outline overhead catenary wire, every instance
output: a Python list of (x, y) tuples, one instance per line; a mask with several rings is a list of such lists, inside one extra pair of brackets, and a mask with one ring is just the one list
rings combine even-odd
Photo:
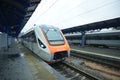
[[(25, 26), (32, 25), (32, 26), (37, 25), (35, 23), (40, 17), (41, 16), (42, 16), (50, 10), (59, 0), (57, 0), (51, 4), (41, 15), (37, 16), (38, 17), (34, 19), (34, 20), (30, 18), (27, 23), (26, 25), (25, 23)], [(24, 29), (26, 31), (29, 29)], [(32, 23), (29, 22), (32, 21)], [(33, 15), (34, 15), (34, 14), (33, 13)], [(33, 23), (34, 23), (34, 24), (33, 25)]]
[(48, 7), (49, 8), (45, 10), (42, 14), (38, 16), (38, 18), (36, 18), (35, 21), (38, 20), (39, 17), (40, 19), (40, 16), (42, 16), (50, 10), (59, 0), (56, 0), (53, 4)]
[(82, 2), (72, 8), (71, 8), (63, 13), (68, 13), (75, 9), (76, 8), (81, 6), (85, 4), (82, 3), (84, 3), (88, 0), (86, 0)]
[[(73, 6), (66, 9), (66, 11), (64, 10), (64, 12), (61, 11), (61, 12), (59, 13), (59, 15), (57, 15), (58, 16), (58, 18), (56, 18), (57, 20), (54, 19), (54, 22), (52, 22), (53, 23), (53, 25), (56, 25), (58, 26), (62, 24), (64, 26), (64, 24), (63, 23), (65, 23), (65, 25), (68, 24), (67, 22), (69, 22), (69, 21), (74, 21), (74, 19), (77, 19), (78, 20), (79, 18), (78, 17), (85, 16), (86, 14), (88, 14), (91, 12), (98, 10), (99, 8), (106, 7), (106, 6), (109, 6), (110, 4), (114, 4), (115, 2), (119, 2), (120, 0), (114, 0), (114, 1), (113, 0), (112, 1), (111, 0), (110, 1), (108, 0), (108, 1), (103, 2), (104, 0), (100, 1), (100, 3), (98, 5), (97, 4), (95, 4), (96, 6), (93, 8), (92, 6), (90, 10), (89, 6), (86, 6), (88, 4), (88, 2), (82, 1), (82, 2), (78, 3), (75, 6)], [(37, 18), (31, 19), (31, 23), (29, 22), (29, 24), (27, 26), (30, 24), (33, 25), (33, 23), (35, 23), (36, 20), (40, 20), (40, 18), (41, 18), (41, 20), (43, 19), (46, 19), (44, 17), (50, 16), (49, 15), (46, 15), (47, 13), (49, 13), (49, 11), (53, 10), (53, 9), (50, 9), (56, 7), (57, 5), (60, 6), (58, 0), (55, 1), (56, 0), (52, 1), (52, 3), (47, 6), (46, 10), (45, 10), (41, 14), (37, 15)], [(80, 8), (81, 6), (82, 5), (83, 7), (87, 8), (88, 7), (87, 11), (85, 11), (83, 12), (82, 10), (81, 12), (77, 12), (75, 13), (74, 11), (75, 11)], [(49, 24), (52, 20), (50, 21), (47, 19), (47, 21), (45, 23), (47, 23), (47, 21), (49, 21)], [(65, 9), (64, 7), (65, 5), (62, 5), (63, 8)], [(74, 12), (74, 14), (72, 14), (71, 12)], [(42, 23), (45, 20), (41, 21)], [(67, 13), (67, 16), (66, 16), (66, 13)], [(85, 3), (87, 3), (86, 5)], [(62, 12), (62, 14), (60, 14)], [(63, 13), (65, 13), (64, 15)], [(45, 16), (43, 17), (43, 15)], [(71, 15), (70, 17), (69, 15)], [(60, 20), (59, 18), (61, 18)], [(61, 8), (61, 9), (63, 9)], [(72, 10), (72, 9), (74, 9)], [(55, 16), (55, 17), (57, 17)], [(59, 0), (60, 1), (60, 0)], [(93, 0), (94, 1), (94, 0)], [(96, 0), (95, 0), (96, 1)], [(92, 1), (91, 1), (92, 2)], [(84, 2), (85, 2), (85, 3)], [(56, 3), (57, 3), (57, 4)], [(82, 3), (82, 4), (81, 3)], [(80, 4), (81, 4), (81, 5)], [(68, 7), (68, 6), (67, 7)], [(86, 6), (86, 7), (85, 6)], [(45, 15), (44, 14), (45, 14)], [(41, 17), (42, 17), (42, 18)], [(53, 18), (52, 19), (53, 19)], [(87, 20), (86, 20), (87, 21)], [(40, 22), (40, 21), (39, 22)], [(37, 24), (37, 23), (36, 24)]]
[(105, 7), (112, 4), (119, 2), (120, 0), (119, 1), (118, 0), (112, 1), (108, 3), (105, 3), (95, 8), (89, 10), (82, 13), (80, 13), (76, 15), (63, 20), (58, 23), (55, 24), (61, 24), (59, 23), (70, 21), (68, 20), (75, 19), (77, 17), (84, 15), (97, 10), (103, 7)]

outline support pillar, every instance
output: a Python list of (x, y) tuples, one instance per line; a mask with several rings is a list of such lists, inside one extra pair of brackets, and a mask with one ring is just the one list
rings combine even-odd
[(85, 31), (81, 32), (82, 36), (81, 43), (81, 47), (84, 48), (85, 44), (85, 32), (83, 32)]
[(6, 18), (6, 17), (3, 13), (2, 9), (0, 9), (0, 14), (4, 24), (5, 24), (5, 28), (6, 36), (5, 35), (6, 41), (6, 45), (5, 46), (7, 50), (9, 47), (9, 42), (8, 44), (9, 40), (8, 38), (9, 30), (8, 22)]
[(6, 35), (6, 49), (10, 48), (9, 47), (9, 38), (8, 33), (9, 35), (9, 29), (7, 25), (6, 30), (7, 34)]

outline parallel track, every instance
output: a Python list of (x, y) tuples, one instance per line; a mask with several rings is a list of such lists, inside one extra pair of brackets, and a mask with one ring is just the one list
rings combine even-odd
[[(105, 78), (101, 77), (99, 77), (95, 76), (90, 73), (84, 71), (84, 70), (77, 68), (77, 67), (70, 64), (66, 62), (62, 62), (58, 63), (51, 65), (53, 68), (59, 72), (69, 80), (107, 80)], [(41, 59), (38, 55), (34, 54), (30, 53), (39, 60), (40, 59)]]
[(59, 72), (69, 80), (107, 80), (105, 78), (101, 77), (95, 76), (79, 68), (77, 68), (77, 67), (66, 62), (60, 62), (62, 63), (58, 63), (51, 65), (51, 66)]
[(119, 65), (120, 62), (118, 61), (113, 61), (115, 60), (108, 58), (110, 59), (99, 56), (93, 55), (84, 54), (80, 54), (80, 52), (72, 51), (71, 50), (71, 55), (77, 57), (77, 58), (81, 58), (86, 59), (90, 61), (94, 61), (94, 62), (102, 64), (107, 66), (110, 67), (118, 69), (120, 69), (120, 63)]

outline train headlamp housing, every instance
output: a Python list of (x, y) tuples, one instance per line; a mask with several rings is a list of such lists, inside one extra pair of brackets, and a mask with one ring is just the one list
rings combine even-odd
[(45, 49), (46, 47), (41, 41), (39, 38), (38, 40), (40, 47)]

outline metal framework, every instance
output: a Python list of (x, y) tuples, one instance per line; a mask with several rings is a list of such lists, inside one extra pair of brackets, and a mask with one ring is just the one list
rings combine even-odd
[(108, 28), (113, 27), (117, 28), (115, 27), (120, 27), (120, 18), (115, 18), (113, 19), (108, 20), (97, 22), (96, 22), (88, 24), (78, 26), (70, 28), (64, 29), (62, 31), (64, 34), (71, 33), (81, 32), (82, 36), (82, 40), (81, 38), (82, 44), (80, 44), (82, 48), (83, 47), (86, 45), (84, 44), (85, 38), (84, 40), (85, 35), (85, 31), (93, 30), (97, 29)]
[(17, 37), (20, 32), (29, 19), (39, 3), (40, 3), (41, 0), (0, 0), (0, 32), (2, 32), (6, 33), (10, 36)]
[(65, 29), (62, 30), (62, 31), (64, 34), (69, 33), (78, 32), (82, 32), (92, 30), (105, 28), (116, 27), (114, 28), (119, 27), (120, 27), (120, 17), (118, 18), (116, 18), (108, 20), (97, 22), (92, 23), (78, 26), (73, 27)]

